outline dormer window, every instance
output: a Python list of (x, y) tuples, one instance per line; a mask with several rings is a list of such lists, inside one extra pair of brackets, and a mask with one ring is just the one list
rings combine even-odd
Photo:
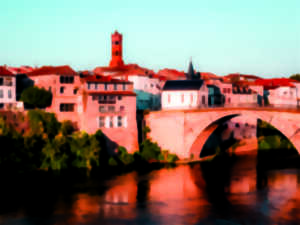
[(126, 89), (126, 84), (123, 84), (123, 91), (127, 90)]
[(108, 90), (108, 84), (106, 82), (104, 85), (104, 90)]
[(114, 90), (117, 90), (117, 84), (114, 84)]
[(72, 76), (60, 76), (60, 83), (71, 84), (69, 83), (74, 83), (74, 77)]

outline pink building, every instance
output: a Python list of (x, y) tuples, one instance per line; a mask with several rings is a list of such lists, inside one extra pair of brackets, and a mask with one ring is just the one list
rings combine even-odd
[(0, 66), (0, 109), (17, 109), (18, 107), (22, 108), (22, 104), (18, 104), (16, 100), (16, 76), (11, 72), (4, 66)]
[(36, 86), (41, 87), (52, 92), (53, 97), (51, 106), (45, 110), (56, 113), (57, 117), (59, 121), (70, 120), (76, 125), (78, 129), (91, 133), (95, 133), (100, 128), (103, 132), (112, 143), (115, 142), (114, 148), (118, 145), (125, 146), (130, 153), (138, 150), (137, 135), (136, 112), (136, 96), (133, 90), (133, 85), (131, 82), (114, 79), (98, 75), (86, 75), (81, 77), (73, 70), (68, 66), (62, 66), (54, 67), (46, 66), (27, 74), (34, 82)]

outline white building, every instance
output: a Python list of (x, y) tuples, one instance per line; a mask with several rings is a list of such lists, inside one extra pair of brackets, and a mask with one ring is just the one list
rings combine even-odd
[(163, 88), (161, 102), (162, 100), (162, 110), (175, 109), (195, 109), (208, 106), (208, 89), (202, 80), (171, 80), (166, 82)]

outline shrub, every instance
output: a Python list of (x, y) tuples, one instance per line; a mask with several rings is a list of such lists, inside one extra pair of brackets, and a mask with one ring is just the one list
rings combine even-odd
[(127, 151), (125, 147), (121, 146), (119, 146), (118, 149), (118, 156), (120, 160), (124, 165), (128, 165), (134, 162), (134, 159), (133, 155), (129, 154)]
[(118, 164), (116, 160), (115, 161), (114, 157), (110, 157), (108, 162), (109, 166), (117, 166)]
[(167, 158), (167, 162), (172, 163), (173, 163), (179, 159), (177, 155), (175, 154), (168, 154)]
[(52, 98), (52, 93), (48, 91), (43, 88), (39, 88), (34, 86), (32, 87), (30, 87), (24, 90), (21, 95), (21, 99), (24, 103), (24, 104), (34, 108), (45, 108), (49, 106), (51, 106)]
[(146, 139), (146, 140), (142, 142), (140, 147), (140, 151), (142, 158), (148, 161), (151, 160), (158, 160), (158, 156), (160, 155), (161, 150), (157, 143), (154, 143), (148, 139)]

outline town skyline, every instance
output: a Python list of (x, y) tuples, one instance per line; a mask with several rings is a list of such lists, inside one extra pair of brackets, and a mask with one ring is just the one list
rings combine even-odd
[(248, 4), (235, 1), (224, 3), (215, 1), (211, 3), (199, 3), (195, 1), (189, 1), (178, 3), (167, 1), (160, 3), (156, 1), (149, 3), (139, 3), (135, 1), (107, 3), (102, 4), (92, 0), (88, 3), (69, 1), (48, 3), (35, 1), (18, 2), (12, 1), (3, 4), (3, 12), (0, 16), (1, 26), (5, 34), (0, 39), (2, 53), (0, 57), (0, 64), (6, 64), (10, 66), (27, 65), (31, 66), (58, 65), (68, 65), (77, 70), (91, 70), (99, 66), (107, 66), (111, 57), (110, 44), (110, 35), (116, 30), (123, 34), (124, 61), (126, 64), (135, 63), (156, 71), (165, 68), (169, 68), (186, 71), (191, 57), (196, 70), (202, 72), (211, 72), (221, 76), (231, 73), (253, 74), (267, 78), (272, 77), (287, 77), (300, 71), (300, 34), (299, 30), (300, 22), (297, 12), (300, 3), (292, 0), (286, 3), (265, 1), (261, 3), (257, 0)]

